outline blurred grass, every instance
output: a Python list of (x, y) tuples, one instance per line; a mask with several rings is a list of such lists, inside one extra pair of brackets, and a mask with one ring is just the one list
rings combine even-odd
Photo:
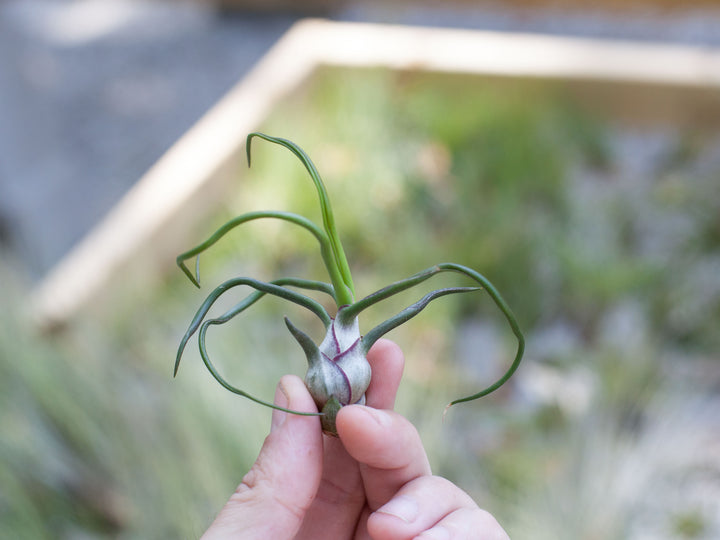
[[(297, 141), (312, 157), (326, 181), (360, 297), (437, 262), (451, 261), (471, 266), (492, 280), (513, 308), (528, 338), (527, 360), (511, 383), (493, 396), (455, 408), (441, 421), (445, 403), (476, 391), (503, 371), (514, 353), (514, 341), (489, 299), (482, 296), (441, 300), (391, 335), (406, 350), (407, 368), (397, 407), (418, 425), (436, 471), (467, 489), (519, 539), (712, 538), (719, 534), (720, 477), (718, 416), (720, 289), (720, 135), (664, 130), (641, 132), (592, 116), (555, 87), (532, 85), (498, 87), (462, 77), (325, 70), (278, 109), (262, 130)], [(118, 283), (115, 292), (63, 337), (46, 343), (17, 320), (23, 294), (3, 298), (0, 370), (2, 428), (0, 522), (7, 538), (155, 538), (199, 536), (254, 458), (267, 429), (270, 413), (215, 386), (191, 344), (176, 381), (169, 377), (177, 342), (198, 305), (213, 285), (238, 274), (269, 280), (286, 274), (325, 280), (313, 238), (280, 223), (257, 223), (234, 232), (202, 259), (203, 290), (195, 291), (178, 272), (162, 282)], [(275, 381), (285, 372), (304, 372), (303, 358), (281, 323), (283, 313), (318, 337), (321, 331), (299, 310), (269, 299), (230, 325), (209, 333), (210, 352), (229, 378), (256, 395), (271, 398)], [(270, 208), (294, 211), (319, 220), (316, 193), (291, 153), (260, 142), (253, 147), (253, 169), (188, 247), (237, 213)], [(362, 322), (364, 330), (423, 295), (417, 290), (370, 311)], [(430, 285), (456, 284), (457, 278), (445, 277)]]
[(247, 437), (246, 432), (261, 433), (270, 417), (263, 415), (239, 416), (233, 412), (234, 401), (216, 392), (214, 385), (203, 385), (200, 370), (186, 369), (190, 377), (172, 381), (172, 345), (177, 339), (177, 326), (169, 334), (156, 309), (135, 312), (134, 321), (108, 327), (109, 320), (81, 322), (72, 333), (47, 341), (23, 323), (22, 286), (4, 269), (3, 282), (19, 294), (3, 297), (0, 346), (0, 422), (3, 433), (0, 449), (2, 495), (0, 499), (0, 538), (181, 538), (199, 536), (241, 477), (228, 474), (251, 463), (259, 447), (258, 438)]

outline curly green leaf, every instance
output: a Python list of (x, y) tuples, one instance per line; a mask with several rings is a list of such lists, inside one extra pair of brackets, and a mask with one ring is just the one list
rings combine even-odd
[[(360, 300), (344, 310), (338, 315), (352, 319), (365, 309), (385, 299), (419, 284), (438, 274), (445, 272), (453, 272), (463, 274), (481, 285), (482, 289), (486, 291), (503, 314), (517, 340), (518, 344), (515, 356), (511, 365), (501, 378), (491, 385), (477, 393), (452, 401), (448, 407), (462, 402), (471, 401), (492, 393), (508, 381), (520, 365), (524, 351), (525, 344), (524, 337), (514, 316), (508, 305), (489, 280), (479, 273), (467, 267), (453, 263), (441, 263), (420, 272), (404, 280), (399, 281), (384, 288)], [(396, 327), (415, 315), (433, 299), (442, 295), (434, 296), (431, 292), (424, 299), (372, 330), (364, 338), (371, 344), (389, 330)], [(463, 291), (450, 289), (458, 293)]]
[[(194, 285), (200, 288), (199, 277), (199, 255), (216, 243), (228, 233), (240, 225), (255, 220), (267, 218), (277, 219), (293, 223), (309, 231), (320, 243), (322, 256), (325, 261), (332, 256), (332, 249), (328, 237), (316, 224), (304, 217), (293, 213), (274, 211), (260, 211), (243, 214), (229, 221), (222, 226), (205, 241), (189, 250), (179, 255), (176, 260), (177, 264)], [(192, 274), (185, 264), (186, 259), (197, 257), (196, 262), (195, 275)]]
[[(245, 285), (255, 289), (260, 292), (283, 298), (306, 308), (318, 316), (326, 328), (330, 326), (331, 319), (324, 307), (318, 302), (304, 295), (277, 284), (264, 282), (250, 278), (241, 277), (228, 280), (211, 292), (196, 313), (181, 341), (176, 357), (174, 372), (176, 376), (184, 349), (189, 339), (197, 330), (212, 306), (222, 294), (235, 287)], [(237, 310), (236, 314), (245, 309), (255, 301), (251, 297), (247, 306)], [(296, 280), (295, 285), (303, 280)]]
[(238, 388), (231, 384), (220, 374), (211, 361), (206, 349), (205, 339), (207, 328), (211, 325), (223, 324), (225, 321), (219, 319), (208, 319), (201, 325), (199, 333), (199, 350), (205, 366), (218, 383), (231, 392), (249, 399), (255, 402), (268, 407), (288, 413), (305, 416), (323, 416), (323, 413), (303, 412), (289, 409), (278, 406), (273, 403), (258, 398)]
[(410, 306), (404, 309), (396, 315), (376, 326), (365, 335), (362, 342), (366, 354), (376, 341), (390, 331), (403, 324), (417, 315), (434, 299), (451, 294), (479, 291), (483, 289), (479, 287), (457, 287), (436, 290), (427, 294), (421, 299)]
[[(257, 137), (284, 147), (291, 151), (303, 164), (310, 175), (316, 187), (320, 201), (323, 224), (328, 236), (333, 254), (332, 269), (328, 266), (331, 276), (338, 272), (341, 278), (339, 282), (333, 280), (339, 305), (346, 305), (352, 303), (354, 295), (354, 287), (348, 263), (336, 228), (332, 209), (326, 189), (316, 168), (312, 161), (302, 149), (294, 143), (286, 139), (271, 136), (257, 132), (248, 135), (246, 145), (248, 166), (251, 162), (251, 143), (253, 138)], [(327, 266), (329, 261), (325, 261)]]

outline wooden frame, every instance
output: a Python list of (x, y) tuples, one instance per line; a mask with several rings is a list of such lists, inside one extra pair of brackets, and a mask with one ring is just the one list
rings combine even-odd
[(559, 81), (573, 85), (592, 102), (611, 109), (621, 104), (618, 114), (643, 112), (645, 116), (656, 120), (702, 122), (720, 125), (720, 51), (706, 48), (556, 37), (550, 36), (305, 20), (292, 27), (237, 86), (200, 119), (137, 183), (95, 229), (47, 274), (32, 295), (32, 316), (43, 329), (60, 327), (90, 301), (99, 298), (103, 287), (129, 268), (141, 268), (144, 272), (167, 268), (187, 243), (184, 233), (217, 202), (228, 182), (237, 179), (245, 135), (259, 127), (278, 101), (300, 86), (318, 67), (335, 66), (468, 74), (492, 78)]

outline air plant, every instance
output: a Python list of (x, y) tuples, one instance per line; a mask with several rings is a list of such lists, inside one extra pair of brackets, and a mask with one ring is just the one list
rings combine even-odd
[[(243, 214), (226, 223), (204, 242), (177, 257), (177, 264), (195, 286), (199, 287), (199, 255), (236, 227), (253, 220), (271, 218), (292, 223), (308, 231), (318, 241), (322, 258), (331, 283), (288, 277), (266, 282), (247, 277), (230, 278), (213, 290), (199, 308), (181, 341), (177, 354), (174, 371), (175, 376), (188, 339), (197, 332), (200, 353), (205, 365), (215, 379), (228, 390), (266, 406), (295, 414), (320, 416), (323, 431), (336, 436), (335, 417), (341, 407), (350, 404), (363, 403), (372, 375), (366, 356), (373, 344), (386, 333), (413, 318), (432, 301), (446, 295), (486, 291), (504, 315), (518, 341), (517, 351), (514, 360), (503, 376), (493, 384), (475, 394), (454, 400), (447, 407), (463, 402), (471, 401), (491, 393), (502, 386), (518, 368), (524, 351), (524, 338), (512, 313), (500, 294), (486, 278), (472, 269), (453, 263), (440, 263), (407, 278), (389, 285), (357, 301), (348, 262), (338, 235), (328, 194), (317, 170), (305, 152), (291, 141), (255, 132), (247, 137), (246, 149), (249, 167), (251, 162), (251, 143), (254, 137), (285, 147), (300, 159), (313, 181), (319, 197), (323, 228), (299, 214), (277, 211), (257, 211)], [(253, 396), (227, 382), (211, 362), (206, 347), (206, 334), (209, 327), (226, 323), (268, 294), (282, 298), (305, 308), (317, 316), (325, 327), (325, 337), (319, 345), (285, 318), (285, 324), (306, 355), (308, 366), (305, 383), (320, 412), (310, 413), (289, 410)], [(473, 280), (478, 286), (441, 288), (428, 293), (419, 300), (373, 328), (364, 335), (360, 333), (359, 316), (366, 309), (392, 296), (416, 286), (445, 271), (459, 273)], [(226, 292), (242, 285), (255, 290), (225, 313), (215, 318), (206, 318), (213, 304)], [(337, 307), (334, 317), (317, 301), (297, 290), (315, 291), (327, 294)], [(196, 256), (195, 273), (191, 272), (184, 263)]]

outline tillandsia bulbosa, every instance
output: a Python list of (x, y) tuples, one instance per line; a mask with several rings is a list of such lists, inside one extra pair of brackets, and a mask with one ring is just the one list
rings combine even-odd
[[(204, 242), (177, 257), (177, 263), (193, 284), (199, 288), (199, 255), (236, 227), (257, 219), (279, 219), (302, 227), (315, 237), (320, 246), (320, 252), (331, 283), (288, 277), (266, 282), (247, 277), (230, 278), (212, 291), (198, 310), (180, 343), (174, 369), (176, 375), (184, 349), (191, 336), (198, 332), (200, 354), (206, 367), (217, 381), (228, 390), (261, 404), (293, 414), (320, 415), (323, 431), (336, 436), (335, 417), (341, 407), (350, 404), (363, 403), (372, 375), (366, 356), (373, 344), (386, 333), (411, 319), (435, 299), (443, 296), (485, 290), (504, 315), (518, 343), (515, 358), (503, 376), (493, 384), (475, 394), (452, 401), (448, 406), (477, 399), (498, 389), (509, 379), (519, 366), (524, 350), (524, 338), (512, 313), (503, 298), (486, 278), (472, 269), (453, 263), (438, 264), (357, 300), (348, 263), (338, 235), (328, 194), (316, 168), (305, 152), (291, 141), (255, 132), (248, 135), (246, 146), (248, 166), (251, 162), (251, 143), (255, 137), (285, 147), (300, 159), (313, 181), (319, 197), (323, 227), (300, 215), (278, 211), (257, 211), (243, 214), (226, 223)], [(227, 382), (212, 364), (206, 348), (206, 334), (209, 327), (226, 323), (268, 294), (279, 297), (306, 308), (319, 318), (326, 330), (325, 337), (319, 345), (285, 318), (286, 325), (307, 356), (308, 366), (305, 382), (321, 413), (306, 413), (285, 409), (251, 395)], [(445, 271), (461, 274), (473, 280), (476, 286), (441, 288), (426, 294), (417, 301), (361, 336), (358, 317), (366, 309), (396, 294), (414, 287)], [(238, 286), (248, 286), (254, 291), (219, 317), (205, 318), (215, 301), (226, 292)], [(317, 301), (302, 293), (298, 289), (325, 293), (333, 299), (337, 308), (334, 317)], [(189, 270), (184, 261), (196, 257), (195, 273)]]

